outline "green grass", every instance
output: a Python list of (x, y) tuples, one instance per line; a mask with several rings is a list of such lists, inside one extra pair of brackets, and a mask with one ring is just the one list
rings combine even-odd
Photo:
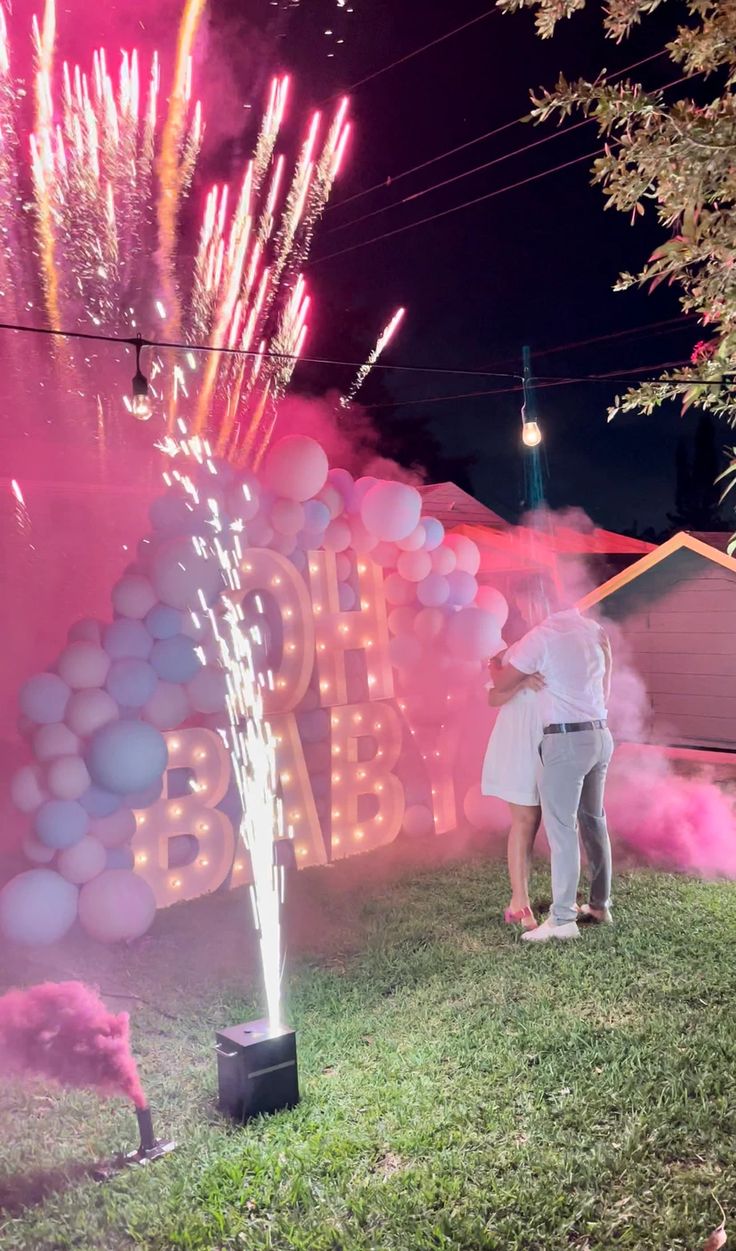
[[(461, 1251), (602, 1251), (609, 1248), (695, 1249), (736, 1203), (734, 1104), (736, 1032), (732, 1007), (736, 898), (734, 887), (641, 872), (617, 880), (615, 929), (587, 931), (581, 943), (528, 949), (499, 922), (506, 895), (503, 868), (478, 856), (419, 867), (387, 852), (299, 875), (293, 886), (288, 1016), (298, 1030), (303, 1101), (297, 1109), (236, 1129), (215, 1112), (214, 1029), (261, 1014), (244, 894), (201, 900), (161, 915), (152, 936), (126, 951), (100, 951), (72, 942), (54, 957), (50, 976), (81, 975), (109, 992), (135, 993), (151, 1002), (108, 1000), (131, 1009), (135, 1047), (159, 1129), (181, 1144), (172, 1157), (98, 1185), (86, 1171), (95, 1160), (136, 1144), (135, 1122), (126, 1106), (44, 1086), (6, 1087), (0, 1097), (0, 1247), (9, 1251), (247, 1248), (251, 1251)], [(39, 964), (14, 970), (19, 980), (35, 981), (50, 971)]]

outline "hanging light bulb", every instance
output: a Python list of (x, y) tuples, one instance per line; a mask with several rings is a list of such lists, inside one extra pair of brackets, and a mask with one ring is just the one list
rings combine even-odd
[(139, 335), (136, 342), (136, 372), (132, 380), (132, 400), (131, 409), (134, 416), (141, 421), (148, 421), (152, 416), (153, 410), (149, 390), (148, 380), (142, 372), (140, 365), (140, 356), (143, 343)]
[(522, 426), (522, 440), (525, 446), (529, 448), (534, 448), (540, 445), (542, 438), (542, 434), (539, 426), (536, 421), (523, 421)]

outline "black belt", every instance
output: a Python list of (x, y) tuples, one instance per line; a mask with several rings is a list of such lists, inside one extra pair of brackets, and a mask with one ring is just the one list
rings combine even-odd
[(544, 727), (543, 732), (544, 735), (571, 733), (598, 730), (602, 730), (607, 728), (607, 724), (606, 720), (596, 720), (594, 721), (575, 723), (567, 723), (551, 724)]

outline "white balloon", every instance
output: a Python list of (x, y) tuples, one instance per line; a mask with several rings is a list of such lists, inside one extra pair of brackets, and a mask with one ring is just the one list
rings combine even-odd
[(432, 568), (435, 573), (445, 576), (449, 574), (455, 570), (457, 562), (455, 552), (451, 549), (443, 545), (439, 547), (431, 553)]
[(394, 542), (407, 537), (418, 525), (421, 513), (421, 495), (415, 488), (402, 483), (382, 481), (370, 487), (362, 501), (361, 508), (361, 517), (367, 528), (380, 540)]
[(432, 563), (430, 554), (423, 550), (403, 551), (399, 556), (397, 564), (397, 570), (400, 575), (411, 582), (420, 582), (432, 572)]
[(303, 504), (291, 499), (281, 498), (275, 500), (270, 509), (270, 518), (272, 526), (278, 534), (291, 536), (295, 535), (304, 527), (305, 515)]
[(480, 567), (480, 551), (476, 543), (464, 535), (458, 534), (453, 532), (445, 536), (444, 544), (454, 551), (456, 557), (457, 567), (475, 576), (478, 572)]
[(426, 531), (423, 522), (420, 522), (414, 530), (405, 538), (398, 541), (397, 546), (403, 551), (415, 551), (426, 546), (425, 542), (426, 538)]
[(271, 491), (289, 499), (302, 502), (318, 494), (324, 486), (328, 476), (328, 461), (325, 452), (315, 440), (306, 435), (290, 435), (281, 439), (271, 447), (264, 461), (262, 473), (263, 480)]
[(172, 683), (160, 680), (152, 695), (142, 710), (144, 718), (159, 729), (163, 731), (176, 729), (188, 717), (190, 710), (190, 704), (186, 689), (178, 683)]
[(475, 601), (476, 606), (495, 617), (500, 630), (506, 623), (509, 612), (509, 606), (503, 594), (494, 587), (482, 585), (478, 589)]

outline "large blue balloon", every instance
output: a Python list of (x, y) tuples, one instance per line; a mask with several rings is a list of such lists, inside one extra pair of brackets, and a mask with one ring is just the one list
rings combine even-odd
[(114, 660), (125, 658), (135, 658), (145, 660), (149, 657), (153, 644), (153, 640), (149, 632), (141, 621), (128, 618), (121, 617), (109, 625), (105, 630), (103, 636), (103, 646), (110, 657)]
[(179, 610), (159, 602), (150, 610), (145, 619), (145, 626), (154, 639), (167, 639), (179, 633), (184, 622), (184, 614)]
[(32, 721), (42, 725), (63, 721), (67, 704), (71, 694), (69, 686), (56, 674), (44, 672), (33, 676), (25, 682), (20, 691), (19, 700), (21, 712)]
[(149, 808), (161, 798), (163, 791), (163, 779), (161, 776), (150, 786), (139, 791), (127, 794), (124, 796), (126, 807), (136, 810), (141, 810)]
[(117, 811), (121, 805), (121, 797), (93, 784), (80, 799), (81, 804), (92, 818), (101, 818), (111, 815)]
[(203, 665), (196, 654), (194, 641), (180, 634), (168, 639), (158, 640), (154, 645), (151, 657), (151, 664), (160, 678), (166, 681), (184, 683), (190, 681)]
[(77, 912), (78, 889), (54, 870), (43, 868), (30, 870), (20, 874), (7, 883), (0, 892), (0, 928), (8, 940), (26, 945), (46, 945), (60, 940), (74, 922)]
[(161, 733), (148, 723), (132, 720), (121, 720), (102, 727), (91, 739), (86, 758), (91, 777), (95, 784), (114, 793), (124, 795), (143, 790), (153, 785), (160, 777), (166, 767), (168, 755), (165, 741)]
[(53, 799), (47, 801), (37, 810), (34, 820), (34, 828), (39, 839), (47, 846), (59, 849), (63, 849), (73, 845), (81, 839), (88, 831), (90, 822), (89, 815), (78, 801)]
[(153, 668), (147, 661), (133, 658), (124, 658), (112, 662), (106, 685), (109, 694), (124, 708), (140, 708), (147, 702), (158, 684), (158, 678)]
[(185, 532), (192, 531), (195, 520), (195, 515), (192, 506), (185, 497), (173, 491), (153, 500), (149, 508), (149, 516), (155, 529), (169, 533)]

